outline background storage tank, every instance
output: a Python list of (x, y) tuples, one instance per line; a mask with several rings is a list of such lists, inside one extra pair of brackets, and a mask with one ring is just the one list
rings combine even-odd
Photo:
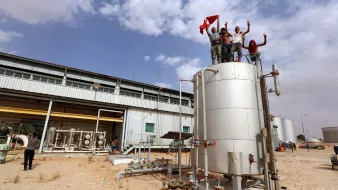
[(289, 119), (283, 119), (282, 121), (283, 125), (284, 133), (285, 142), (296, 142), (296, 138), (293, 122), (293, 120)]
[[(260, 131), (264, 126), (263, 110), (262, 106), (260, 86), (258, 76), (261, 76), (261, 71), (255, 65), (246, 63), (235, 62), (229, 62), (210, 66), (209, 68), (218, 70), (217, 74), (210, 72), (205, 72), (205, 88), (207, 127), (206, 126), (207, 135), (207, 139), (211, 141), (216, 141), (216, 147), (208, 147), (208, 169), (211, 171), (226, 174), (230, 174), (230, 160), (227, 152), (241, 152), (239, 163), (241, 167), (240, 171), (242, 175), (252, 175), (263, 174), (262, 170), (264, 165)], [(203, 140), (203, 115), (202, 92), (202, 81), (200, 76), (197, 83), (194, 84), (195, 110), (195, 132), (197, 119), (199, 124), (199, 139)], [(204, 146), (200, 146), (198, 153), (198, 163), (200, 168), (204, 168)], [(255, 162), (251, 164), (249, 160), (250, 154), (253, 155)], [(201, 72), (194, 75), (195, 82)], [(195, 155), (191, 161), (195, 162)], [(198, 90), (198, 99), (196, 99), (197, 92)], [(196, 118), (197, 112), (199, 116)]]
[(272, 123), (273, 127), (277, 127), (277, 133), (278, 141), (280, 142), (282, 141), (283, 143), (285, 139), (284, 134), (283, 126), (282, 122), (282, 118), (278, 117), (274, 117)]
[(338, 127), (325, 127), (323, 129), (322, 127), (322, 131), (325, 144), (326, 143), (338, 143)]

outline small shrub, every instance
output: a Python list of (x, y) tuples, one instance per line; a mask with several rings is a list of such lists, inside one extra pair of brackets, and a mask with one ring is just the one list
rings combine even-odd
[(43, 157), (42, 160), (42, 161), (46, 161), (47, 159), (47, 157)]
[(88, 155), (88, 162), (92, 162), (93, 160), (93, 158), (91, 154), (89, 157)]
[(52, 179), (53, 180), (55, 180), (61, 177), (60, 173), (58, 172), (57, 172), (53, 174)]
[(123, 184), (120, 182), (119, 181), (118, 188), (122, 189), (120, 188), (123, 188)]
[(13, 181), (15, 183), (19, 183), (20, 179), (20, 176), (18, 175), (16, 175)]
[(39, 178), (40, 181), (42, 182), (44, 179), (43, 175), (41, 174), (43, 173), (40, 173)]

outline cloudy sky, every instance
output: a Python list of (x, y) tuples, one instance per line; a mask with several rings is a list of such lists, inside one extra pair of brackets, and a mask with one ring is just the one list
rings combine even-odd
[[(268, 45), (261, 48), (263, 62), (266, 73), (270, 70), (272, 64), (277, 64), (281, 73), (280, 78), (282, 96), (278, 97), (270, 95), (270, 106), (274, 114), (294, 119), (297, 135), (301, 133), (301, 116), (308, 113), (304, 120), (304, 126), (308, 131), (307, 135), (322, 137), (320, 127), (338, 125), (338, 102), (336, 97), (338, 78), (338, 23), (338, 1), (334, 0), (311, 1), (307, 0), (262, 0), (258, 1), (232, 0), (122, 0), (34, 0), (27, 1), (16, 0), (0, 0), (0, 51), (40, 60), (129, 79), (133, 79), (143, 82), (178, 89), (178, 78), (190, 79), (194, 73), (211, 63), (208, 39), (206, 35), (201, 35), (198, 28), (206, 16), (219, 14), (223, 25), (225, 20), (229, 21), (229, 30), (233, 31), (236, 25), (240, 26), (242, 30), (246, 30), (246, 21), (251, 20), (251, 31), (245, 39), (254, 39), (258, 42), (263, 42), (263, 32), (268, 35)], [(187, 85), (183, 88), (189, 92), (192, 88)]]

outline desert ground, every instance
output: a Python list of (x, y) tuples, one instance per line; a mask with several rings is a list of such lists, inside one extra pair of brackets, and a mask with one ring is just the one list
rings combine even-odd
[[(94, 156), (91, 160), (88, 156), (78, 157), (70, 157), (60, 156), (48, 157), (36, 155), (33, 165), (33, 170), (23, 171), (23, 157), (22, 152), (15, 152), (8, 156), (6, 164), (0, 165), (0, 190), (24, 190), (29, 189), (40, 190), (56, 189), (60, 190), (65, 189), (79, 189), (84, 190), (89, 189), (138, 190), (160, 190), (162, 183), (162, 179), (165, 175), (160, 173), (127, 177), (123, 178), (118, 181), (116, 179), (117, 172), (122, 171), (126, 168), (126, 165), (113, 166), (110, 162), (105, 161), (105, 156)], [(292, 153), (291, 151), (280, 152), (276, 152), (280, 177), (280, 185), (292, 190), (334, 190), (338, 189), (338, 170), (332, 170), (330, 160), (330, 156), (333, 152), (332, 146), (326, 146), (326, 150), (298, 150)], [(152, 159), (162, 157), (175, 159), (175, 154), (160, 153), (152, 152)], [(182, 163), (185, 164), (187, 159), (185, 152)]]

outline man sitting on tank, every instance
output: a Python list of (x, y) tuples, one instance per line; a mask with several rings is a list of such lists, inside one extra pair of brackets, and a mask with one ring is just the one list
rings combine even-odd
[(244, 32), (240, 31), (240, 27), (238, 26), (235, 27), (235, 32), (234, 34), (230, 34), (227, 29), (227, 22), (225, 22), (226, 33), (230, 35), (231, 35), (232, 39), (231, 54), (231, 61), (233, 61), (235, 51), (236, 53), (237, 51), (238, 58), (238, 62), (242, 61), (241, 60), (242, 54), (242, 38), (245, 37), (246, 34), (250, 32), (250, 21), (247, 21), (247, 31)]
[(264, 35), (264, 42), (260, 44), (256, 44), (255, 40), (250, 40), (249, 45), (250, 46), (245, 46), (245, 39), (243, 36), (243, 41), (242, 46), (244, 49), (248, 49), (249, 53), (249, 55), (250, 61), (246, 56), (248, 62), (251, 64), (253, 62), (255, 62), (257, 66), (257, 63), (260, 58), (261, 53), (258, 51), (258, 47), (263, 46), (265, 46), (267, 42), (267, 36), (264, 32), (263, 37)]
[(209, 31), (208, 27), (205, 28), (210, 40), (211, 44), (211, 52), (212, 62), (213, 66), (215, 64), (216, 56), (217, 56), (218, 63), (221, 63), (222, 59), (221, 45), (220, 42), (220, 29), (219, 16), (217, 16), (217, 31), (215, 27), (214, 26), (211, 30), (211, 34)]
[(226, 27), (221, 29), (220, 38), (222, 45), (222, 62), (229, 62), (234, 59), (232, 58), (231, 57), (231, 47), (232, 45), (231, 34), (226, 33), (227, 23), (226, 21), (225, 26)]

